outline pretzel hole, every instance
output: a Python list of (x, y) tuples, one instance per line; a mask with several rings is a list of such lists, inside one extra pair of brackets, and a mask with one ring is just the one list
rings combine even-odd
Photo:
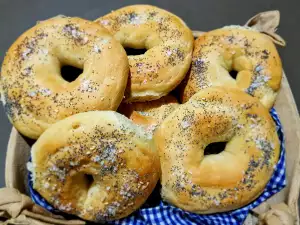
[(68, 82), (72, 82), (76, 80), (83, 72), (83, 70), (70, 65), (65, 65), (61, 67), (61, 75), (64, 80)]
[(227, 142), (215, 142), (213, 143), (212, 143), (206, 146), (206, 148), (204, 150), (204, 155), (213, 155), (218, 154), (224, 151), (226, 146)]
[(94, 180), (93, 176), (89, 174), (84, 174), (85, 179), (87, 183), (88, 188), (89, 187), (93, 184)]
[(130, 56), (142, 55), (148, 50), (146, 49), (137, 49), (126, 47), (125, 50), (127, 55)]
[(232, 71), (229, 71), (230, 76), (234, 79), (236, 79), (238, 74), (238, 71), (234, 70), (230, 70)]

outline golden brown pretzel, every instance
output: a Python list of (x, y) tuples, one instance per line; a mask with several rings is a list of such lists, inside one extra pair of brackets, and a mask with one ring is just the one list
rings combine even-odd
[[(214, 30), (201, 35), (195, 42), (191, 70), (184, 81), (183, 86), (182, 100), (185, 102), (194, 94), (202, 89), (213, 86), (221, 86), (238, 88), (259, 99), (264, 106), (270, 109), (275, 101), (278, 90), (279, 91), (282, 75), (282, 68), (281, 61), (275, 46), (269, 37), (250, 28), (235, 26), (229, 26), (221, 29)], [(236, 79), (232, 78), (228, 72), (234, 70), (238, 72)]]
[(187, 26), (180, 18), (169, 12), (153, 6), (147, 5), (132, 5), (116, 10), (104, 16), (97, 19), (96, 21), (108, 29), (121, 44), (125, 47), (140, 49), (146, 48), (147, 52), (141, 55), (129, 56), (130, 74), (130, 80), (128, 88), (126, 92), (126, 101), (148, 101), (158, 99), (163, 96), (168, 94), (172, 90), (180, 83), (185, 76), (190, 66), (194, 39), (191, 31)]
[(154, 188), (159, 178), (159, 160), (152, 141), (152, 136), (121, 114), (110, 111), (92, 111), (74, 115), (58, 122), (45, 131), (33, 146), (31, 155), (32, 159), (31, 169), (33, 176), (33, 187), (53, 206), (63, 212), (76, 215), (84, 219), (96, 222), (110, 221), (127, 216), (141, 206), (146, 200)]
[[(162, 176), (161, 178), (163, 199), (185, 210), (200, 214), (222, 212), (237, 209), (249, 203), (261, 194), (272, 175), (275, 166), (279, 157), (280, 147), (275, 125), (267, 109), (256, 99), (239, 90), (220, 87), (212, 87), (201, 90), (186, 103), (182, 105), (167, 117), (155, 132), (155, 142), (160, 156)], [(207, 155), (207, 146), (217, 142), (227, 142), (224, 151)]]
[(170, 113), (176, 109), (180, 105), (175, 97), (171, 95), (168, 95), (156, 100), (145, 102), (135, 102), (126, 104), (122, 102), (120, 106), (117, 111), (124, 115), (130, 119), (136, 124), (140, 125), (145, 126), (148, 131), (154, 131)]
[[(93, 110), (116, 110), (122, 100), (128, 77), (128, 62), (126, 54), (122, 47), (109, 33), (106, 29), (96, 23), (78, 18), (57, 17), (41, 22), (21, 35), (10, 48), (3, 62), (0, 80), (0, 86), (2, 101), (9, 118), (13, 124), (22, 134), (35, 139), (46, 129), (55, 122), (76, 113)], [(60, 70), (63, 65), (69, 65), (84, 69), (82, 73), (74, 82), (69, 82), (63, 79)]]

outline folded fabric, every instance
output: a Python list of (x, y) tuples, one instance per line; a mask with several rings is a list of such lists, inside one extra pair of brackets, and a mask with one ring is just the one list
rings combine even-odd
[(272, 39), (274, 43), (280, 46), (285, 46), (286, 44), (285, 40), (279, 35), (276, 32), (279, 25), (280, 19), (280, 12), (277, 10), (272, 10), (274, 11), (270, 11), (262, 12), (256, 15), (251, 18), (246, 22), (245, 26), (251, 27), (257, 30), (262, 33), (266, 34), (267, 35)]
[(277, 204), (269, 206), (269, 210), (268, 211), (264, 213), (259, 215), (259, 225), (294, 225), (295, 223), (295, 218), (293, 217), (291, 212), (289, 208), (286, 204), (282, 203), (278, 203), (280, 204)]
[(45, 209), (33, 203), (31, 199), (27, 196), (21, 193), (17, 190), (12, 188), (0, 188), (0, 224), (7, 225), (11, 224), (14, 225), (47, 225), (51, 224), (58, 225), (62, 224), (65, 225), (81, 225), (86, 223), (84, 221), (76, 220), (66, 220), (61, 216), (55, 215), (51, 213)]

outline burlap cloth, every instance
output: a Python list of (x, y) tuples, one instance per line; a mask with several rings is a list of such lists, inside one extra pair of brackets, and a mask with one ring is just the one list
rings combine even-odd
[[(279, 35), (276, 32), (278, 28), (280, 21), (280, 12), (277, 10), (272, 10), (274, 11), (270, 11), (262, 12), (254, 16), (247, 21), (244, 26), (253, 28), (262, 33), (266, 35), (276, 44), (283, 47), (287, 45), (284, 39)], [(193, 30), (193, 34), (196, 38), (204, 34), (206, 32)]]
[(257, 224), (262, 225), (294, 225), (295, 223), (295, 218), (293, 217), (291, 212), (289, 208), (286, 204), (282, 203), (277, 204), (273, 205), (269, 205), (265, 203), (263, 203), (267, 205), (267, 210), (265, 213), (259, 214), (258, 213), (259, 223)]
[[(61, 216), (55, 215), (51, 213), (37, 205), (33, 203), (29, 197), (21, 193), (17, 190), (12, 188), (2, 188), (0, 191), (0, 224), (7, 225), (51, 225), (49, 224), (58, 225), (81, 225), (86, 223), (84, 221), (76, 220), (66, 220)], [(257, 214), (259, 221), (259, 225), (293, 225), (295, 220), (292, 216), (288, 206), (281, 202), (280, 204), (269, 206), (266, 212), (262, 214)]]
[(65, 220), (62, 216), (58, 216), (51, 213), (37, 205), (33, 203), (29, 197), (21, 193), (17, 190), (12, 188), (2, 188), (0, 191), (0, 224), (7, 225), (11, 224), (14, 225), (47, 225), (51, 224), (58, 225), (81, 225), (86, 223), (84, 221), (76, 220)]

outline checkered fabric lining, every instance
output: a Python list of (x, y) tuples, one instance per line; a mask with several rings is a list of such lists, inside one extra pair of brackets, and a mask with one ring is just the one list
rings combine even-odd
[[(248, 205), (236, 210), (228, 212), (205, 215), (200, 215), (187, 212), (162, 201), (155, 207), (145, 208), (143, 207), (128, 217), (123, 219), (111, 222), (108, 224), (123, 225), (147, 225), (151, 224), (156, 225), (168, 225), (172, 224), (181, 225), (195, 225), (199, 224), (208, 225), (238, 225), (243, 223), (247, 216), (250, 210), (256, 207), (286, 186), (285, 163), (285, 153), (284, 136), (281, 124), (275, 109), (271, 109), (270, 112), (276, 124), (277, 131), (281, 145), (281, 151), (279, 160), (272, 176), (263, 193), (254, 201)], [(32, 200), (37, 204), (45, 208), (54, 213), (59, 213), (59, 211), (55, 209), (32, 188), (32, 176), (29, 172), (29, 187)]]

